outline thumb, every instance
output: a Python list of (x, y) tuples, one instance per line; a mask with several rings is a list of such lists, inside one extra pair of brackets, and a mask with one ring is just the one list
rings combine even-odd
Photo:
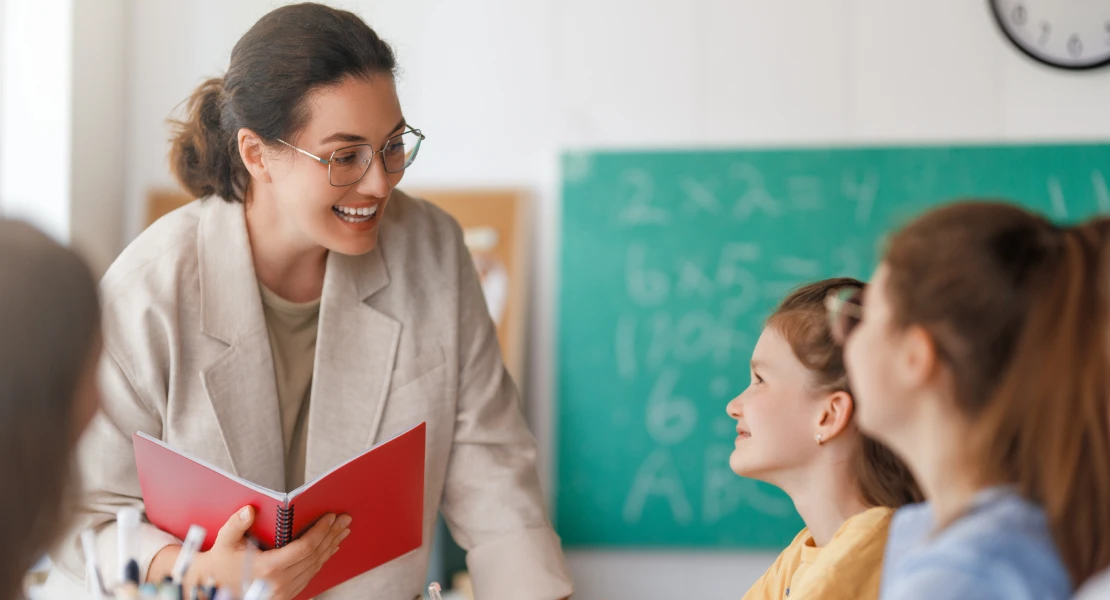
[(220, 546), (233, 544), (242, 540), (252, 525), (255, 517), (255, 510), (250, 506), (245, 506), (236, 513), (232, 515), (219, 531), (214, 545)]

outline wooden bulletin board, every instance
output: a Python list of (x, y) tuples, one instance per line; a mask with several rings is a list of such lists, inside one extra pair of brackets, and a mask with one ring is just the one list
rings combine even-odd
[(411, 195), (431, 201), (453, 216), (463, 227), (468, 246), (475, 258), (491, 310), (491, 315), (497, 324), (499, 339), (507, 368), (519, 387), (523, 387), (525, 360), (525, 317), (527, 308), (528, 262), (526, 230), (529, 222), (527, 209), (529, 194), (523, 190), (505, 189), (480, 190), (433, 189), (407, 190)]
[(191, 196), (177, 189), (158, 189), (148, 192), (145, 222), (143, 228), (148, 227), (161, 217), (193, 201)]

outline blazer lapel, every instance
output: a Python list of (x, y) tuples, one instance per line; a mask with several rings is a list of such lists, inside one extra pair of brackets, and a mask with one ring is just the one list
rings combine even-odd
[(202, 328), (205, 334), (229, 345), (218, 360), (200, 374), (215, 414), (236, 475), (259, 485), (278, 491), (285, 490), (283, 441), (272, 354), (246, 228), (243, 206), (214, 197), (206, 200), (199, 227), (198, 244)]
[(366, 300), (389, 283), (389, 276), (379, 248), (364, 256), (347, 256), (332, 252), (328, 257), (321, 307), (309, 417), (306, 468), (306, 482), (311, 480), (373, 445), (385, 406), (401, 331), (400, 322), (370, 307)]

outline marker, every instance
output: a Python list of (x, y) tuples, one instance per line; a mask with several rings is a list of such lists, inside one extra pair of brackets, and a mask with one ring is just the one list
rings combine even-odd
[(259, 551), (259, 547), (253, 536), (247, 535), (247, 547), (244, 552), (243, 569), (243, 573), (241, 581), (241, 592), (244, 598), (249, 590), (248, 587), (254, 579), (253, 572), (253, 565), (255, 556)]
[(141, 518), (139, 511), (134, 508), (123, 508), (117, 512), (117, 537), (119, 565), (119, 578), (122, 583), (130, 583), (139, 584), (138, 573), (138, 535)]
[(270, 600), (273, 594), (268, 584), (263, 580), (257, 578), (250, 586), (243, 598), (243, 600)]
[(442, 600), (441, 591), (441, 587), (438, 582), (434, 582), (430, 584), (428, 589), (429, 593), (430, 600)]
[(158, 598), (161, 600), (183, 600), (182, 595), (182, 589), (180, 585), (173, 582), (172, 578), (166, 576), (158, 590)]
[(105, 595), (105, 591), (99, 568), (96, 550), (95, 538), (92, 530), (86, 530), (82, 532), (80, 537), (86, 563), (86, 570), (95, 600), (103, 600)]
[(172, 570), (172, 580), (174, 584), (180, 585), (194, 558), (205, 540), (207, 532), (204, 527), (197, 525), (192, 525), (189, 530), (186, 537), (182, 548), (178, 555)]

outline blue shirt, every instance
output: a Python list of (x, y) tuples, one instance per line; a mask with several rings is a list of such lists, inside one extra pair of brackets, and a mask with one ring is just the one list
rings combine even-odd
[(930, 503), (907, 506), (897, 511), (892, 522), (885, 553), (880, 600), (1058, 600), (1070, 599), (1072, 588), (1068, 573), (1055, 547), (1043, 511), (1008, 488), (996, 487), (978, 493), (966, 513), (940, 532), (934, 533), (934, 520)]

